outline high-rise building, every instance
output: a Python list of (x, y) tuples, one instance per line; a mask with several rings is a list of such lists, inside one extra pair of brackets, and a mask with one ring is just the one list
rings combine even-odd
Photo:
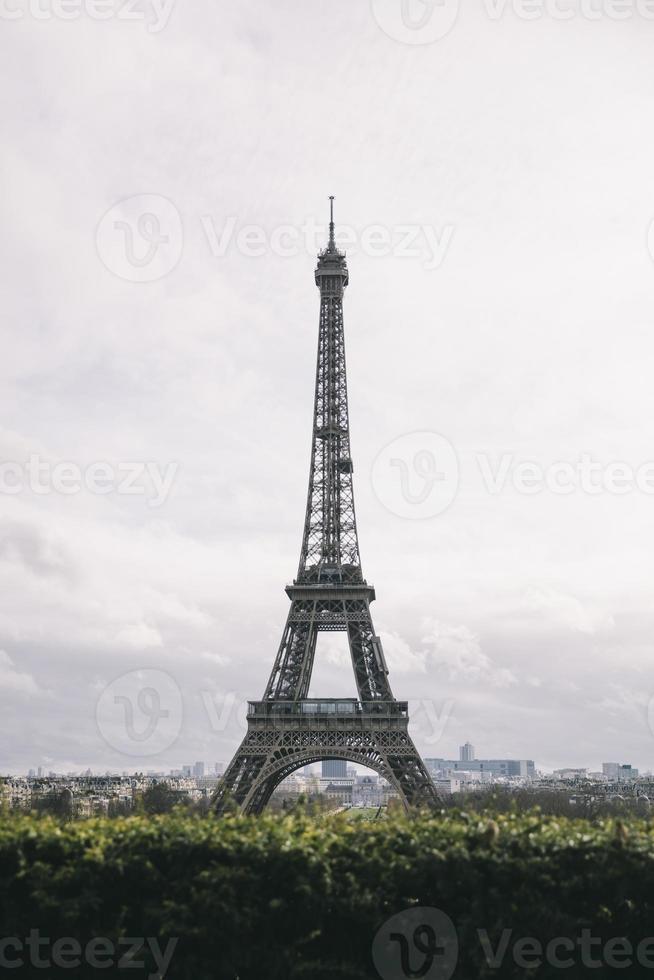
[(223, 776), (225, 769), (225, 762), (216, 762), (214, 765), (214, 774), (217, 776)]
[(464, 745), (460, 746), (459, 753), (459, 761), (473, 761), (475, 758), (475, 751), (474, 747), (471, 743), (467, 742)]
[(602, 768), (604, 775), (607, 779), (617, 781), (630, 781), (638, 778), (639, 772), (629, 764), (613, 763), (603, 763)]
[(465, 771), (473, 773), (489, 773), (496, 777), (520, 777), (534, 779), (536, 774), (534, 760), (478, 760), (474, 759), (466, 760), (449, 760), (438, 758), (425, 758), (425, 764), (432, 776), (446, 775), (448, 771), (460, 772)]
[(203, 778), (205, 774), (205, 764), (201, 761), (197, 761), (193, 767), (193, 776), (196, 778)]
[(323, 760), (321, 764), (322, 768), (322, 772), (321, 774), (323, 779), (343, 779), (347, 778), (347, 760), (333, 759), (331, 760)]

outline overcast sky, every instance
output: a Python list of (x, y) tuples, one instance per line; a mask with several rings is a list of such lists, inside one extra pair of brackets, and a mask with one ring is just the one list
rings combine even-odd
[[(5, 0), (2, 16), (3, 133), (0, 564), (0, 771), (167, 768), (198, 760), (228, 761), (243, 733), (242, 701), (262, 696), (289, 606), (283, 588), (297, 569), (308, 470), (319, 297), (312, 278), (331, 193), (350, 271), (345, 313), (356, 502), (364, 573), (378, 590), (372, 616), (384, 642), (395, 696), (412, 701), (412, 735), (424, 755), (452, 757), (468, 738), (481, 756), (533, 758), (542, 768), (619, 761), (654, 767), (651, 698), (654, 693), (654, 541), (653, 340), (654, 266), (647, 235), (654, 215), (654, 24), (643, 4), (594, 5), (562, 1), (532, 21), (519, 6), (480, 0), (434, 8), (392, 0), (149, 4), (100, 6)], [(355, 686), (342, 636), (320, 636), (312, 695), (355, 696)]]

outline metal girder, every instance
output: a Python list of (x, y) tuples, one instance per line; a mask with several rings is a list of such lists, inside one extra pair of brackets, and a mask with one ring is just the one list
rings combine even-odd
[[(256, 715), (248, 715), (249, 730), (221, 783), (214, 802), (219, 811), (225, 808), (230, 800), (247, 813), (261, 813), (277, 785), (299, 767), (326, 759), (340, 758), (375, 770), (395, 788), (406, 806), (437, 805), (437, 795), (434, 785), (408, 733), (408, 711), (402, 717), (378, 715), (365, 711), (368, 706), (360, 704), (358, 713), (323, 717), (320, 724), (309, 716), (302, 719), (296, 710), (289, 716), (269, 714), (260, 726), (256, 726)], [(311, 704), (316, 702), (301, 702), (294, 705)]]

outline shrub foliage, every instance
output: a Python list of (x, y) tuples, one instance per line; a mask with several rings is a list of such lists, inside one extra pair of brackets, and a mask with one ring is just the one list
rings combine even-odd
[[(556, 937), (578, 938), (585, 928), (604, 942), (623, 936), (635, 946), (654, 933), (654, 832), (648, 821), (590, 823), (542, 816), (538, 813), (485, 815), (448, 811), (435, 816), (400, 817), (366, 823), (332, 815), (316, 821), (305, 816), (215, 819), (174, 814), (61, 823), (52, 818), (4, 817), (0, 822), (0, 919), (4, 936), (27, 937), (32, 929), (47, 938), (74, 937), (84, 945), (92, 937), (158, 937), (163, 947), (171, 937), (179, 940), (168, 974), (173, 980), (279, 980), (377, 977), (370, 951), (376, 931), (393, 914), (414, 906), (435, 907), (447, 913), (456, 925), (460, 951), (455, 978), (513, 977), (614, 976), (609, 966), (587, 967), (575, 955), (575, 967), (564, 970), (545, 964), (536, 971), (516, 962), (509, 952), (500, 968), (489, 966), (477, 930), (483, 930), (494, 948), (509, 929), (512, 938), (533, 937), (544, 944)], [(50, 970), (47, 975), (120, 976), (123, 971), (97, 972), (85, 967), (78, 971)], [(623, 975), (654, 977), (654, 969), (632, 966)], [(27, 965), (17, 975), (41, 977), (47, 974)], [(147, 969), (126, 974), (146, 977)]]

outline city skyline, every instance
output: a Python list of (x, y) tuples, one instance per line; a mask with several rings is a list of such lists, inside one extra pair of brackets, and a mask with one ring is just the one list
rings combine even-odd
[[(96, 767), (79, 767), (59, 772), (44, 766), (33, 765), (25, 771), (9, 772), (0, 766), (0, 776), (33, 776), (37, 778), (52, 775), (105, 775), (110, 774), (119, 775), (176, 776), (193, 775), (205, 777), (222, 776), (228, 763), (224, 760), (211, 762), (206, 760), (193, 763), (186, 761), (178, 763), (159, 760), (159, 765), (142, 768), (124, 767), (120, 771), (114, 768)], [(608, 775), (609, 769), (632, 768), (632, 764), (624, 760), (610, 762), (604, 761), (598, 764), (589, 764), (586, 760), (572, 759), (567, 764), (554, 768), (541, 766), (537, 760), (533, 760), (536, 771), (546, 774), (565, 771), (585, 771), (589, 773)], [(427, 763), (433, 763), (435, 758), (450, 761), (458, 764), (459, 769), (465, 769), (465, 761), (477, 762), (492, 759), (488, 754), (480, 756), (476, 753), (471, 757), (464, 757), (463, 750), (471, 743), (465, 743), (455, 751), (445, 752), (441, 755), (430, 755), (426, 752), (424, 756)], [(340, 760), (328, 760), (327, 762), (310, 764), (303, 767), (298, 772), (309, 770), (314, 775), (323, 774), (336, 771), (329, 768), (331, 763), (335, 761), (340, 764)], [(374, 773), (374, 770), (356, 763), (347, 762), (347, 767), (355, 770), (360, 773)], [(518, 752), (492, 757), (505, 759), (526, 760), (525, 756)], [(654, 772), (654, 767), (639, 768), (633, 766), (641, 775), (648, 776)], [(198, 765), (204, 766), (204, 771), (200, 773), (194, 771)]]

